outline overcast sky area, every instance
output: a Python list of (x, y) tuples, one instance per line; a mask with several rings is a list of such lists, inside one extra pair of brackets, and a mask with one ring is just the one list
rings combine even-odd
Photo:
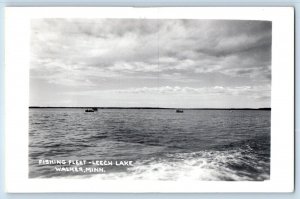
[(271, 60), (272, 26), (271, 22), (263, 21), (200, 20), (130, 19), (33, 19), (31, 23), (31, 55), (30, 78), (30, 106), (69, 106), (134, 107), (215, 108), (254, 108), (271, 106)]

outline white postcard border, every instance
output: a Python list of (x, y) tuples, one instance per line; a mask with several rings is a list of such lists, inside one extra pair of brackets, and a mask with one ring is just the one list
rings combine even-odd
[[(5, 12), (5, 160), (6, 192), (292, 192), (294, 188), (294, 9), (290, 7), (213, 7), (174, 7), (170, 8), (166, 7), (161, 8), (99, 7), (82, 8), (76, 7), (46, 7), (6, 7)], [(28, 139), (29, 75), (30, 43), (30, 22), (31, 18), (150, 18), (173, 19), (179, 18), (190, 19), (225, 19), (248, 20), (267, 20), (272, 21), (272, 92), (271, 105), (272, 109), (271, 116), (272, 121), (271, 128), (271, 180), (259, 182), (240, 181), (236, 182), (220, 181), (135, 181), (84, 179), (28, 179)]]

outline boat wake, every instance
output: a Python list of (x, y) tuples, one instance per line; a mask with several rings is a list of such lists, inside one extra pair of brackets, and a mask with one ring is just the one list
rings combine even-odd
[(251, 150), (248, 145), (248, 151), (242, 150), (220, 151), (202, 151), (190, 153), (170, 154), (166, 154), (164, 158), (149, 158), (151, 159), (137, 161), (134, 167), (128, 168), (127, 172), (120, 172), (94, 175), (93, 178), (98, 178), (108, 180), (118, 179), (119, 180), (191, 180), (214, 181), (259, 181), (268, 180), (270, 177), (270, 171), (265, 168), (269, 168), (269, 160), (264, 160), (254, 154), (249, 153)]

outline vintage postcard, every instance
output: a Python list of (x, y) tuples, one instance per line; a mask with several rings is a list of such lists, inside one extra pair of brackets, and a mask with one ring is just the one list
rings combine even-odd
[(294, 168), (294, 14), (293, 8), (129, 8), (18, 8), (8, 7), (6, 11), (5, 45), (6, 61), (6, 186), (7, 192), (273, 192), (293, 192)]

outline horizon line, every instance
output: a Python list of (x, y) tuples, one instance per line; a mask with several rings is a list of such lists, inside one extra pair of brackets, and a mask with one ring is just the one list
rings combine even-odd
[(245, 108), (247, 107), (241, 108), (193, 108), (169, 107), (171, 108), (163, 107), (108, 107), (90, 106), (29, 106), (29, 108), (82, 108), (82, 109), (86, 108), (90, 108), (107, 109), (174, 109), (193, 110), (271, 110), (271, 107), (267, 107), (251, 108)]

